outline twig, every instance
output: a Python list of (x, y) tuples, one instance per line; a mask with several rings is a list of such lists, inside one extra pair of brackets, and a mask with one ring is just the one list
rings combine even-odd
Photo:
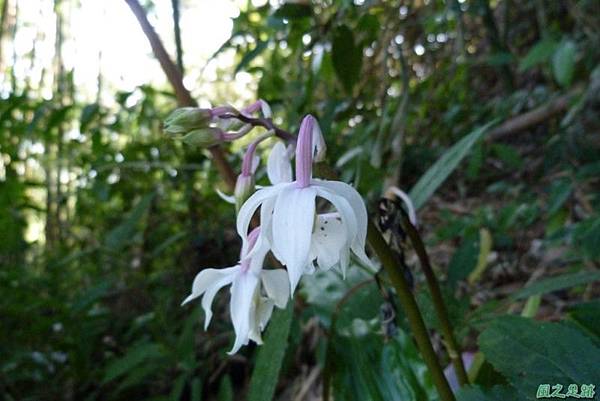
[(551, 117), (564, 111), (568, 108), (570, 102), (580, 91), (572, 91), (555, 99), (540, 107), (510, 119), (492, 130), (486, 136), (487, 141), (494, 141), (524, 130), (540, 123)]
[[(174, 90), (179, 106), (185, 106), (196, 107), (197, 103), (183, 84), (183, 78), (179, 69), (171, 59), (158, 35), (148, 20), (145, 10), (141, 5), (138, 0), (125, 0), (137, 19), (152, 48), (154, 54), (161, 66)], [(236, 176), (232, 169), (229, 165), (221, 148), (216, 146), (209, 149), (218, 170), (221, 176), (225, 181), (230, 190), (234, 189), (236, 180)]]

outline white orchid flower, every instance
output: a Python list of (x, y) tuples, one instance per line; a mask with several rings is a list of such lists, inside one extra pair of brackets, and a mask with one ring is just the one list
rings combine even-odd
[(270, 181), (274, 185), (279, 183), (292, 182), (292, 173), (290, 153), (288, 148), (279, 140), (273, 147), (269, 155), (267, 162), (267, 174)]
[[(296, 181), (289, 182), (273, 179), (279, 183), (263, 188), (254, 193), (239, 210), (237, 221), (237, 229), (244, 242), (248, 243), (248, 228), (253, 215), (259, 206), (262, 232), (271, 244), (274, 255), (287, 267), (292, 294), (295, 289), (303, 273), (312, 271), (315, 257), (319, 266), (328, 268), (339, 262), (343, 272), (348, 265), (351, 250), (364, 264), (372, 266), (364, 251), (367, 228), (367, 212), (361, 197), (355, 189), (344, 182), (312, 179), (312, 160), (323, 158), (325, 148), (322, 135), (315, 119), (309, 115), (303, 119), (299, 132), (296, 149)], [(326, 199), (336, 211), (337, 215), (316, 216), (316, 197)], [(282, 171), (285, 169), (281, 166), (271, 171)], [(278, 163), (283, 163), (280, 157)]]
[[(236, 337), (233, 347), (229, 354), (236, 353), (243, 345), (247, 345), (250, 339), (258, 343), (262, 343), (260, 334), (264, 329), (270, 317), (274, 306), (285, 308), (289, 295), (289, 289), (287, 275), (283, 269), (271, 270), (263, 270), (263, 263), (266, 255), (269, 250), (269, 245), (266, 238), (260, 235), (260, 229), (256, 228), (248, 236), (248, 240), (242, 248), (240, 263), (235, 266), (221, 269), (204, 269), (195, 277), (192, 287), (192, 293), (183, 301), (182, 305), (202, 295), (202, 306), (205, 312), (205, 329), (207, 328), (212, 317), (211, 305), (216, 294), (222, 287), (231, 284), (230, 313)], [(248, 257), (251, 249), (254, 255)]]

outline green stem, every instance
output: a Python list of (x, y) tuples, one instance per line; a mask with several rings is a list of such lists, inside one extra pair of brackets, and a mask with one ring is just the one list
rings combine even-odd
[(442, 333), (445, 341), (445, 345), (450, 359), (455, 369), (459, 384), (462, 386), (469, 383), (465, 367), (462, 360), (460, 348), (456, 340), (438, 282), (432, 268), (423, 242), (417, 230), (404, 214), (402, 214), (402, 225), (404, 230), (408, 236), (417, 254), (431, 294), (432, 300), (436, 314), (440, 323)]
[(383, 267), (386, 271), (396, 291), (397, 295), (406, 315), (418, 347), (429, 370), (440, 397), (440, 401), (456, 401), (453, 394), (439, 362), (430, 340), (428, 332), (421, 315), (417, 304), (400, 268), (396, 263), (395, 258), (393, 253), (379, 231), (372, 222), (369, 222), (368, 227), (367, 239), (370, 246), (377, 255)]

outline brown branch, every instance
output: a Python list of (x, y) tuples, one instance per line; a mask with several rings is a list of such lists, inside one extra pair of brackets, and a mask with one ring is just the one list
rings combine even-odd
[(567, 110), (571, 100), (575, 97), (578, 91), (572, 91), (553, 100), (535, 109), (510, 119), (494, 129), (486, 136), (488, 141), (492, 141), (503, 138), (512, 134), (519, 132), (536, 125), (555, 115)]
[[(161, 40), (148, 19), (145, 11), (138, 0), (125, 0), (128, 5), (137, 19), (152, 48), (154, 54), (161, 66), (174, 90), (179, 106), (184, 107), (196, 107), (197, 103), (183, 84), (183, 78), (181, 72), (169, 56)], [(220, 174), (228, 186), (231, 191), (235, 188), (236, 176), (229, 165), (221, 148), (216, 146), (209, 149), (212, 155), (215, 164)]]

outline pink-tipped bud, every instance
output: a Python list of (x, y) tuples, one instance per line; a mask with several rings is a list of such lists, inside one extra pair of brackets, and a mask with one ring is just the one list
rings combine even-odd
[(241, 207), (247, 199), (251, 196), (254, 191), (255, 185), (255, 180), (253, 174), (248, 175), (240, 174), (237, 178), (234, 190), (234, 194), (235, 202), (236, 212), (240, 210)]
[(259, 99), (259, 100), (247, 106), (241, 110), (241, 114), (250, 117), (254, 113), (260, 110), (264, 118), (272, 118), (272, 113), (271, 109), (269, 105), (265, 100)]

